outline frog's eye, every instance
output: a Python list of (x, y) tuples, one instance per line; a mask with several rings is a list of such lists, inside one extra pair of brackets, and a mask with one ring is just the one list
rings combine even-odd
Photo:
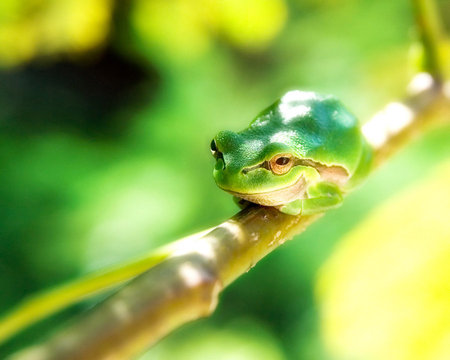
[(278, 175), (282, 175), (286, 173), (291, 169), (294, 164), (294, 157), (290, 154), (278, 154), (273, 157), (269, 162), (270, 169), (274, 174)]

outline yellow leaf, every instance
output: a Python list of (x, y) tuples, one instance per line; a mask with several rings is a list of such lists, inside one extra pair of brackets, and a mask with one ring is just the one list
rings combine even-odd
[(352, 359), (439, 360), (450, 359), (450, 164), (446, 164), (431, 178), (389, 201), (378, 209), (341, 242), (333, 255), (323, 267), (318, 280), (318, 296), (321, 309), (323, 335), (332, 355), (339, 359)]

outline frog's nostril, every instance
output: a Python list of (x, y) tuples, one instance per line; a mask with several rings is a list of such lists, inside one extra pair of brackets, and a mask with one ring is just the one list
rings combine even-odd
[(215, 139), (213, 139), (210, 145), (211, 152), (214, 158), (219, 159), (224, 159), (223, 154), (218, 148), (216, 143)]
[(210, 147), (211, 152), (214, 158), (217, 160), (215, 168), (218, 170), (224, 170), (226, 165), (225, 166), (225, 162), (223, 152), (220, 151), (217, 143), (215, 139), (214, 138), (211, 142)]
[(210, 148), (213, 155), (218, 151), (217, 145), (215, 139), (214, 139), (211, 141)]

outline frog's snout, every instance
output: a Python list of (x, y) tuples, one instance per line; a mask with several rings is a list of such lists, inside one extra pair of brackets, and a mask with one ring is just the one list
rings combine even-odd
[[(216, 136), (211, 142), (210, 146), (212, 154), (216, 160), (216, 164), (215, 169), (219, 171), (224, 170), (231, 165), (230, 160), (229, 154), (235, 150), (238, 146), (240, 142), (239, 135), (231, 131), (226, 130), (219, 132)], [(227, 161), (224, 159), (227, 158)]]

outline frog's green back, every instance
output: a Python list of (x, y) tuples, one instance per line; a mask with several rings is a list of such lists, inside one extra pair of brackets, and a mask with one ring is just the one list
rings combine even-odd
[(338, 99), (333, 96), (317, 94), (313, 92), (290, 91), (279, 100), (259, 114), (252, 122), (249, 127), (239, 133), (249, 138), (265, 138), (264, 144), (276, 142), (282, 143), (290, 147), (298, 157), (312, 159), (329, 166), (334, 165), (345, 167), (350, 176), (354, 174), (358, 167), (365, 142), (361, 134), (358, 121), (344, 106)]

